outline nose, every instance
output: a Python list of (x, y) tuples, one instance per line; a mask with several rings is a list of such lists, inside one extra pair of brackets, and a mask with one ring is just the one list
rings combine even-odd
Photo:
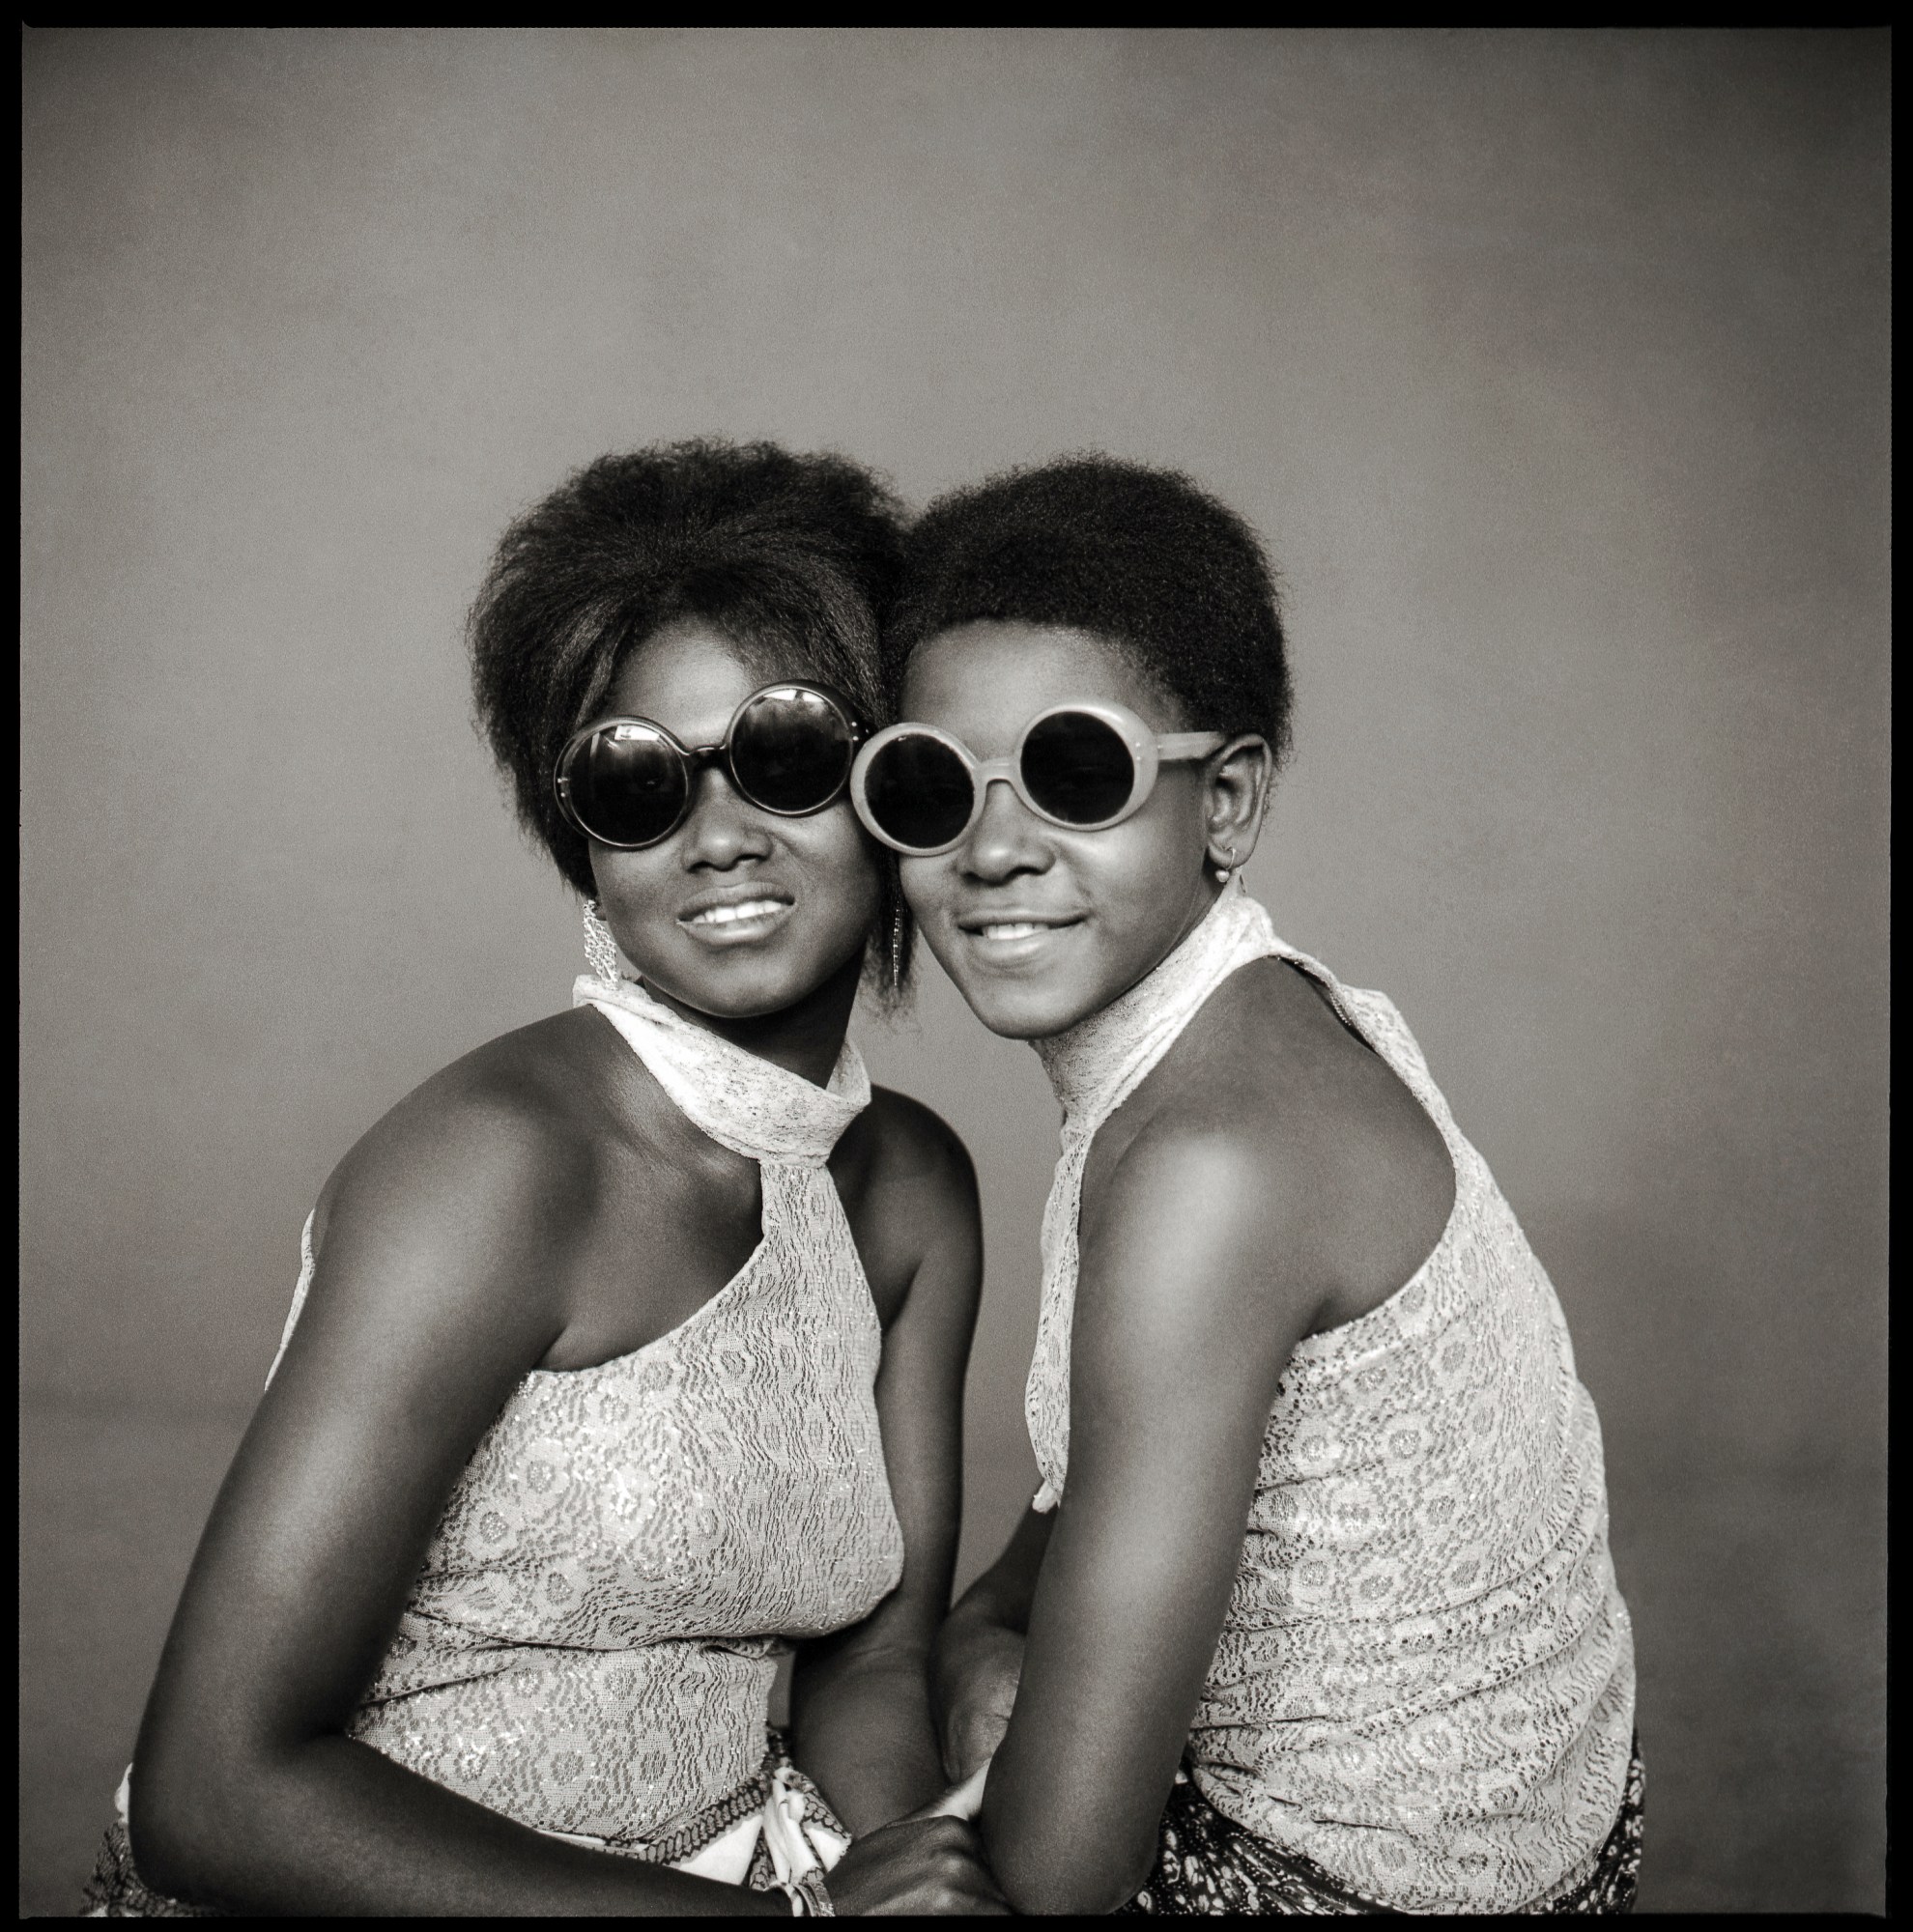
[(681, 861), (686, 871), (701, 869), (728, 870), (746, 860), (769, 858), (772, 848), (771, 835), (761, 813), (736, 792), (726, 772), (714, 764), (696, 776), (691, 808), (680, 833)]
[(963, 870), (984, 883), (1000, 883), (1022, 873), (1042, 873), (1054, 859), (1042, 822), (1025, 807), (1007, 779), (998, 778), (987, 782), (982, 811), (956, 855)]

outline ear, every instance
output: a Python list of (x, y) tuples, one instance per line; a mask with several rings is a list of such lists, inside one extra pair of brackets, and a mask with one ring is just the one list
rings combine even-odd
[(1226, 873), (1241, 868), (1253, 853), (1259, 836), (1272, 780), (1273, 756), (1268, 742), (1258, 734), (1242, 734), (1212, 755), (1208, 767), (1205, 810), (1206, 865)]

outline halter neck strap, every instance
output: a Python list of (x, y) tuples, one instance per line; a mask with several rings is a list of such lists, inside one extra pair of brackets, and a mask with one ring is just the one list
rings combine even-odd
[(614, 984), (594, 975), (583, 975), (574, 982), (573, 1005), (595, 1007), (619, 1032), (687, 1118), (713, 1140), (757, 1162), (821, 1166), (847, 1126), (870, 1102), (871, 1085), (858, 1048), (846, 1037), (827, 1085), (821, 1087), (691, 1022), (650, 995), (639, 981), (623, 978)]
[(1091, 1137), (1154, 1067), (1223, 980), (1252, 959), (1291, 952), (1275, 935), (1266, 908), (1249, 896), (1237, 874), (1196, 926), (1155, 969), (1112, 1003), (1063, 1033), (1033, 1043), (1065, 1111), (1064, 1144)]

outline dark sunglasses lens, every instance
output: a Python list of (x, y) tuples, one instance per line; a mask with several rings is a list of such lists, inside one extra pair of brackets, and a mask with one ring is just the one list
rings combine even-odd
[(974, 782), (967, 766), (951, 747), (930, 736), (908, 734), (891, 740), (878, 750), (865, 774), (864, 798), (873, 822), (891, 838), (911, 849), (928, 851), (950, 844), (961, 835), (969, 819), (974, 798)]
[(1087, 712), (1063, 712), (1042, 720), (1032, 727), (1024, 742), (1020, 768), (1024, 786), (1039, 808), (1066, 825), (1094, 826), (1114, 818), (1128, 802), (1135, 781), (1135, 765), (1128, 745), (1113, 726)]
[(642, 725), (618, 723), (595, 732), (575, 751), (563, 768), (571, 810), (589, 833), (609, 844), (630, 847), (652, 843), (668, 835), (682, 817), (688, 795), (687, 775), (682, 757), (669, 742)]
[(798, 688), (772, 689), (755, 696), (734, 723), (729, 739), (730, 769), (740, 789), (757, 805), (777, 813), (795, 814), (820, 810), (839, 794), (847, 778), (856, 750), (848, 722), (834, 704), (818, 694)]

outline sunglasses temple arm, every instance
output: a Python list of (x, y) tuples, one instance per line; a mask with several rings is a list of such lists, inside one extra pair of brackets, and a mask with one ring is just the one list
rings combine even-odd
[(1190, 732), (1158, 735), (1156, 739), (1157, 756), (1160, 762), (1181, 761), (1205, 757), (1223, 747), (1229, 741), (1224, 734), (1217, 732)]

